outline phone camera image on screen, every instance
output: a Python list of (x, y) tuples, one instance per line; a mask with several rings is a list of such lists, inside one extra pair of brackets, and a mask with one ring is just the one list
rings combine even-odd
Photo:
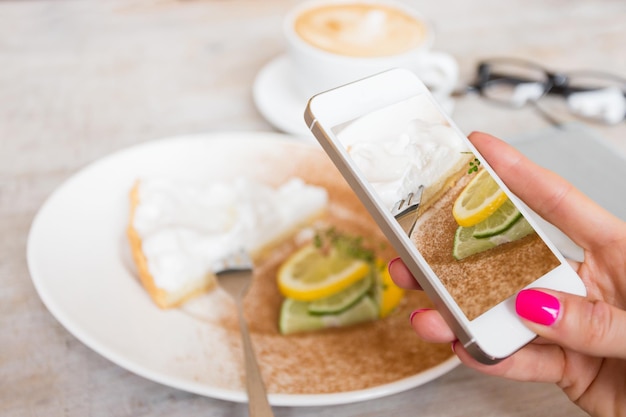
[(398, 203), (411, 196), (418, 207), (412, 215), (409, 238), (468, 319), (473, 320), (560, 265), (560, 261), (528, 222), (517, 207), (467, 146), (465, 140), (450, 124), (427, 94), (419, 94), (408, 99), (366, 114), (332, 128), (333, 132), (373, 190), (379, 203), (388, 209), (390, 214), (396, 215)]

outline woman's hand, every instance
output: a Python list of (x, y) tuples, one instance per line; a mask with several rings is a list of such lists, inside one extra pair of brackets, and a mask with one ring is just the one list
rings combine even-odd
[[(487, 134), (474, 133), (468, 137), (514, 194), (546, 220), (557, 227), (583, 248), (585, 255), (584, 262), (575, 266), (588, 291), (586, 298), (549, 290), (525, 290), (517, 295), (516, 310), (527, 326), (540, 337), (500, 363), (489, 366), (478, 363), (455, 340), (455, 336), (436, 310), (418, 310), (411, 315), (411, 323), (419, 337), (432, 342), (451, 342), (455, 351), (463, 363), (486, 374), (524, 381), (556, 382), (572, 401), (594, 416), (626, 416), (626, 223), (607, 212), (559, 176), (534, 164), (509, 145)], [(420, 288), (400, 259), (390, 262), (389, 269), (392, 277), (399, 286), (411, 289)], [(547, 314), (545, 307), (552, 307), (553, 314)]]

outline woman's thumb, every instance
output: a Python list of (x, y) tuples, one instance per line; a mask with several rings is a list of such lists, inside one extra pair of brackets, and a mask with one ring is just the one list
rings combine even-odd
[(626, 359), (626, 311), (621, 310), (603, 301), (589, 299), (565, 293), (541, 289), (527, 289), (519, 292), (516, 299), (516, 311), (530, 329), (539, 335), (560, 345), (582, 353), (598, 357), (608, 357)]

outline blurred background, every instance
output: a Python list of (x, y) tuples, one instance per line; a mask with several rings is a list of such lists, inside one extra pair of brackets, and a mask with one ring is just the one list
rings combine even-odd
[[(259, 71), (285, 51), (281, 19), (298, 0), (155, 0), (151, 1), (1, 0), (0, 5), (0, 237), (0, 283), (0, 414), (7, 416), (108, 416), (245, 415), (245, 406), (178, 391), (138, 377), (92, 352), (63, 328), (46, 310), (30, 282), (25, 256), (27, 234), (34, 215), (53, 190), (83, 166), (117, 150), (139, 143), (182, 134), (230, 131), (279, 131), (256, 105), (253, 90)], [(525, 58), (557, 71), (585, 69), (605, 71), (626, 77), (626, 3), (622, 0), (474, 0), (406, 1), (431, 19), (437, 31), (434, 49), (451, 53), (460, 63), (460, 86), (473, 79), (478, 60), (495, 56)], [(461, 367), (426, 385), (401, 394), (363, 403), (321, 408), (277, 408), (278, 416), (418, 415), (427, 416), (486, 416), (583, 415), (555, 386), (517, 383), (484, 377)], [(551, 125), (532, 107), (515, 110), (493, 106), (475, 94), (456, 99), (452, 116), (466, 133), (479, 129), (507, 139), (546, 131)], [(612, 126), (584, 124), (616, 154), (626, 154), (626, 130), (623, 123)]]

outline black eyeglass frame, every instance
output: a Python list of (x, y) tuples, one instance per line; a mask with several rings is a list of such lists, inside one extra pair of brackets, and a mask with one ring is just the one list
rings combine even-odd
[[(478, 63), (476, 78), (474, 82), (468, 86), (468, 91), (474, 91), (490, 101), (496, 102), (511, 107), (516, 107), (509, 101), (498, 100), (490, 96), (484, 92), (492, 83), (507, 82), (510, 84), (520, 84), (539, 81), (520, 78), (516, 78), (509, 74), (495, 74), (491, 72), (491, 68), (500, 65), (514, 65), (531, 69), (544, 74), (547, 80), (543, 83), (543, 92), (535, 101), (547, 95), (557, 95), (566, 98), (571, 94), (595, 90), (596, 88), (588, 88), (577, 86), (572, 86), (569, 81), (575, 77), (591, 77), (609, 80), (621, 85), (622, 92), (626, 99), (626, 79), (610, 73), (590, 70), (586, 71), (557, 72), (551, 71), (534, 62), (515, 58), (493, 58), (483, 60)], [(499, 75), (499, 77), (494, 77), (494, 75)]]

